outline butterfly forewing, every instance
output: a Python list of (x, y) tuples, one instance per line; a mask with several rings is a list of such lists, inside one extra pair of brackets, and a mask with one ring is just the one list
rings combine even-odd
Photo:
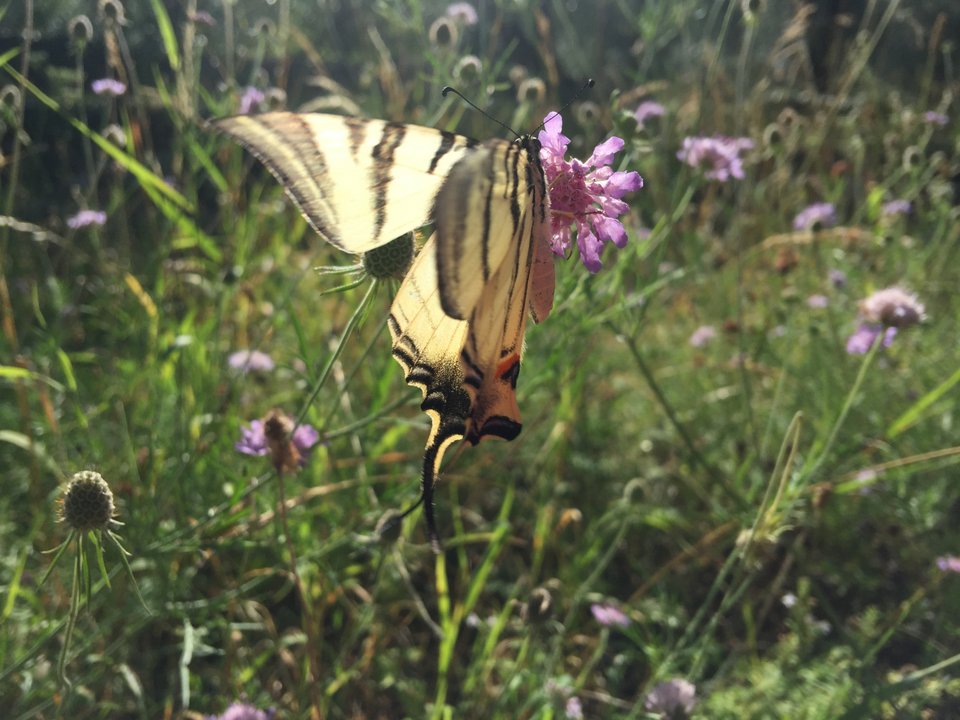
[(331, 115), (275, 112), (258, 115), (242, 115), (214, 121), (213, 126), (229, 135), (253, 153), (275, 175), (316, 231), (330, 243), (350, 253), (363, 253), (430, 222), (435, 197), (451, 168), (477, 143), (465, 137), (424, 127)]

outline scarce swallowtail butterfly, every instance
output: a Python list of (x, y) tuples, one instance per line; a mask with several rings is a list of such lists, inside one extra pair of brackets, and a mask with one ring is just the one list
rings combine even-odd
[(460, 135), (419, 126), (315, 113), (272, 112), (230, 117), (213, 122), (213, 126), (241, 143), (273, 173), (319, 235), (335, 246), (353, 254), (365, 253), (417, 228), (433, 224), (433, 233), (416, 257), (393, 302), (388, 320), (393, 342), (393, 355), (404, 369), (406, 382), (423, 390), (422, 409), (433, 423), (424, 454), (421, 498), (433, 549), (440, 549), (431, 500), (444, 451), (459, 438), (475, 444), (489, 435), (511, 440), (522, 430), (515, 392), (527, 315), (540, 323), (552, 308), (555, 278), (550, 238), (549, 194), (535, 136), (523, 136), (514, 141), (496, 139), (481, 143)]

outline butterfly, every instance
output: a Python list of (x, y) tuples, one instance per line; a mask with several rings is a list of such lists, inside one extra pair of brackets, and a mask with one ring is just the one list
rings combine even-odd
[(212, 126), (239, 142), (263, 163), (278, 180), (317, 233), (335, 247), (354, 254), (366, 253), (422, 226), (433, 225), (433, 232), (414, 260), (393, 301), (387, 321), (393, 341), (392, 354), (404, 370), (406, 383), (423, 391), (422, 409), (432, 422), (424, 453), (420, 499), (404, 516), (423, 503), (431, 546), (440, 551), (433, 509), (433, 493), (444, 452), (460, 438), (473, 445), (488, 436), (512, 440), (522, 431), (516, 392), (527, 314), (540, 323), (552, 310), (555, 276), (550, 240), (550, 201), (537, 138), (524, 135), (513, 141), (494, 139), (481, 143), (457, 134), (415, 125), (316, 113), (271, 112), (263, 114), (234, 116), (215, 121)]

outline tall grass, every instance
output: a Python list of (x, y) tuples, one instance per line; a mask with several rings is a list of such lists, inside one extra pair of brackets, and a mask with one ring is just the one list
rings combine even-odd
[[(958, 581), (947, 558), (960, 551), (957, 529), (958, 239), (957, 11), (947, 2), (863, 2), (855, 15), (831, 15), (824, 5), (716, 2), (479, 3), (476, 26), (444, 19), (445, 3), (394, 0), (372, 3), (38, 2), (3, 8), (0, 54), (0, 358), (0, 588), (0, 695), (10, 718), (203, 718), (239, 699), (284, 717), (638, 718), (663, 716), (651, 692), (660, 682), (681, 679), (697, 686), (693, 718), (843, 718), (950, 717), (958, 713)], [(519, 439), (449, 452), (436, 500), (445, 552), (434, 557), (416, 515), (396, 538), (377, 535), (377, 521), (415, 501), (427, 423), (391, 354), (384, 320), (395, 286), (315, 273), (313, 267), (355, 263), (319, 241), (261, 166), (203, 124), (261, 96), (254, 106), (341, 112), (421, 123), (487, 138), (499, 129), (439, 90), (451, 82), (495, 117), (528, 131), (571, 96), (589, 75), (598, 87), (564, 113), (573, 155), (583, 157), (612, 132), (628, 141), (622, 167), (640, 171), (647, 185), (632, 197), (628, 247), (605, 252), (600, 274), (560, 261), (556, 307), (548, 322), (530, 329), (518, 391), (525, 427)], [(109, 585), (92, 569), (93, 590), (71, 628), (71, 559), (38, 585), (66, 529), (55, 521), (65, 479), (82, 469), (98, 470), (112, 487), (143, 607), (118, 555), (105, 548)], [(276, 407), (320, 430), (322, 440), (301, 470), (278, 475), (268, 460), (235, 451), (242, 427)], [(910, 288), (926, 305), (927, 321), (858, 356), (845, 350), (863, 297), (890, 284)], [(744, 179), (716, 182), (676, 158), (685, 136), (751, 137)], [(794, 231), (794, 216), (815, 201), (835, 204), (837, 226)], [(227, 357), (241, 348), (267, 352), (277, 367), (260, 373), (231, 369)], [(638, 126), (632, 113), (645, 98), (661, 102), (667, 114)], [(93, 94), (91, 82), (108, 76), (126, 84), (119, 96)], [(104, 211), (107, 221), (74, 228), (67, 222), (81, 210)], [(908, 214), (883, 213), (893, 198), (911, 201)], [(712, 340), (690, 344), (702, 326), (714, 328)], [(69, 685), (55, 671), (62, 653)]]

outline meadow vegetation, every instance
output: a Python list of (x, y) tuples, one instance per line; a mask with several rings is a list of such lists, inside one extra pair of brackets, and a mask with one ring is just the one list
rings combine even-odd
[[(958, 434), (960, 229), (959, 12), (951, 0), (864, 0), (837, 14), (830, 3), (682, 0), (576, 2), (387, 0), (235, 0), (16, 0), (0, 3), (0, 711), (8, 718), (198, 718), (215, 717), (275, 718), (947, 718), (960, 716), (960, 487)], [(640, 172), (646, 186), (630, 196), (626, 248), (606, 248), (599, 273), (560, 258), (554, 314), (529, 331), (518, 393), (525, 428), (513, 443), (494, 440), (449, 452), (435, 499), (444, 552), (432, 554), (418, 512), (391, 534), (376, 528), (416, 500), (427, 420), (392, 356), (385, 320), (396, 281), (374, 280), (317, 238), (261, 164), (204, 123), (211, 118), (283, 107), (413, 122), (486, 139), (504, 130), (440, 89), (449, 83), (509, 126), (526, 133), (575, 94), (589, 76), (597, 85), (563, 113), (572, 156), (584, 158), (610, 134), (626, 140), (616, 168)], [(279, 473), (269, 457), (249, 454), (253, 423), (275, 409), (315, 432)], [(81, 470), (92, 500), (62, 501), (67, 481)]]

